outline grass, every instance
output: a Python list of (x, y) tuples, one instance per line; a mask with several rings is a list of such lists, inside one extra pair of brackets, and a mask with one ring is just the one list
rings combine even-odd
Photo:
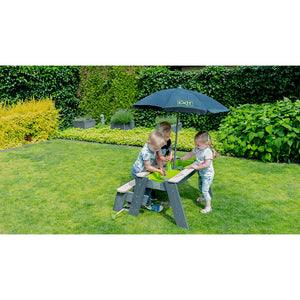
[[(216, 173), (213, 185), (214, 198), (212, 204), (213, 212), (203, 216), (199, 212), (203, 204), (196, 203), (195, 199), (199, 194), (196, 174), (180, 186), (179, 190), (190, 231), (176, 226), (171, 208), (165, 208), (162, 213), (149, 212), (142, 209), (138, 217), (134, 217), (125, 212), (113, 220), (111, 216), (117, 188), (131, 179), (130, 170), (141, 148), (122, 146), (57, 140), (23, 147), (0, 153), (0, 233), (5, 234), (173, 234), (298, 234), (300, 230), (299, 214), (300, 184), (300, 165), (267, 163), (223, 156), (213, 162)], [(158, 195), (160, 200), (167, 201), (167, 194), (161, 191)], [(179, 151), (179, 156), (185, 154)]]

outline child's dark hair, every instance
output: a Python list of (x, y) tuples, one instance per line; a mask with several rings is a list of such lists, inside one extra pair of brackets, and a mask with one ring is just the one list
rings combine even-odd
[(212, 143), (211, 138), (208, 132), (204, 131), (199, 131), (195, 136), (194, 141), (198, 140), (202, 143), (208, 142), (209, 147), (211, 148), (213, 152), (214, 158), (218, 158), (219, 157), (219, 153), (215, 150)]

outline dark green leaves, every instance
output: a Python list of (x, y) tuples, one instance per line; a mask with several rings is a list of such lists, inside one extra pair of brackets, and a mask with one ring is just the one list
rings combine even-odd
[(219, 138), (223, 145), (225, 152), (232, 155), (260, 159), (264, 161), (300, 162), (300, 143), (299, 139), (300, 117), (300, 100), (293, 102), (286, 97), (283, 101), (279, 101), (275, 104), (267, 103), (260, 105), (242, 105), (237, 108), (232, 108), (231, 111), (221, 124)]

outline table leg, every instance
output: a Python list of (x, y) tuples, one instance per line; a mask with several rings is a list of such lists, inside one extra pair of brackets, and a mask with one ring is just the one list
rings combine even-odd
[(175, 183), (170, 183), (166, 182), (165, 185), (168, 195), (173, 212), (173, 213), (177, 226), (187, 229), (189, 229), (189, 228), (185, 215), (183, 208), (178, 190), (177, 184)]
[(115, 211), (119, 211), (123, 208), (126, 196), (126, 194), (117, 192), (115, 199), (113, 210)]
[(147, 177), (142, 177), (144, 178), (137, 178), (132, 200), (130, 210), (129, 209), (129, 214), (134, 216), (138, 216), (140, 208), (142, 204), (146, 187), (148, 179)]

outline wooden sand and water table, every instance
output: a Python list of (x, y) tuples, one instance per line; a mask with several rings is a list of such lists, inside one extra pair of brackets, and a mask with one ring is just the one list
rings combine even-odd
[[(172, 170), (169, 163), (167, 170), (167, 176), (162, 176), (157, 172), (152, 173), (148, 172), (137, 173), (138, 181), (132, 180), (117, 189), (117, 192), (113, 209), (115, 211), (120, 211), (123, 207), (125, 202), (132, 202), (129, 211), (129, 215), (138, 216), (141, 206), (147, 204), (148, 196), (144, 195), (146, 188), (167, 192), (175, 220), (177, 226), (187, 229), (189, 228), (185, 215), (182, 204), (179, 192), (178, 187), (197, 172), (195, 169)], [(194, 162), (188, 160), (183, 163), (176, 159), (176, 166), (183, 167)], [(130, 191), (134, 186), (135, 188), (133, 192)]]

